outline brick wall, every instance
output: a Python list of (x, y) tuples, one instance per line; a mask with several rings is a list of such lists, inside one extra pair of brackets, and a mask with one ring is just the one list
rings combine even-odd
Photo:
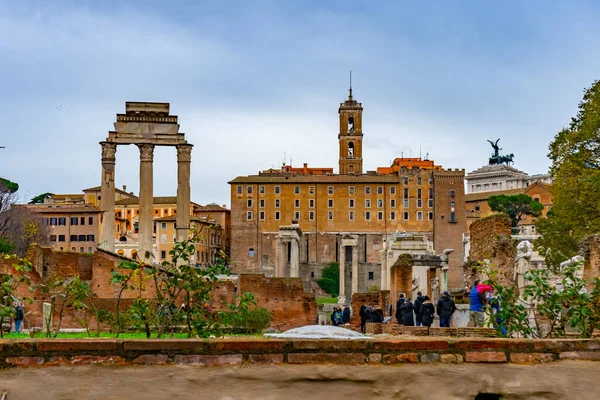
[[(500, 271), (499, 274), (500, 282), (504, 285), (512, 285), (514, 282), (513, 278), (516, 249), (511, 238), (511, 222), (508, 216), (501, 214), (496, 214), (476, 221), (471, 225), (470, 232), (471, 245), (469, 258), (470, 262), (481, 263), (486, 259), (490, 260), (493, 266)], [(468, 288), (472, 287), (475, 279), (481, 278), (467, 267), (465, 270), (465, 283)]]

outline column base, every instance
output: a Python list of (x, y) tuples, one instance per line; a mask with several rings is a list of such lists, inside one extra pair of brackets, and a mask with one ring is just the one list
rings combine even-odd
[(346, 304), (346, 297), (345, 295), (342, 295), (338, 296), (338, 304)]

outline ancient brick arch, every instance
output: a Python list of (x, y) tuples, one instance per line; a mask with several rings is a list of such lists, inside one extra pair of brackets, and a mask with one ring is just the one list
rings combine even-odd
[(153, 219), (153, 154), (155, 146), (173, 146), (177, 148), (178, 175), (176, 224), (177, 241), (187, 240), (189, 236), (190, 214), (190, 169), (192, 145), (185, 140), (184, 133), (179, 132), (178, 116), (169, 114), (170, 103), (126, 102), (126, 114), (117, 114), (114, 131), (110, 131), (106, 140), (100, 143), (102, 147), (102, 160), (101, 205), (102, 218), (100, 248), (114, 252), (115, 219), (114, 210), (115, 187), (114, 182), (115, 155), (118, 145), (137, 145), (140, 151), (139, 227), (139, 253), (142, 258), (152, 253)]

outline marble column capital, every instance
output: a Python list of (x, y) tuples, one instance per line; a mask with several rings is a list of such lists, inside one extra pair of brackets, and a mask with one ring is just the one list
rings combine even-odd
[(155, 145), (147, 143), (142, 143), (144, 144), (139, 144), (137, 145), (140, 151), (140, 161), (143, 162), (153, 162), (153, 153)]
[(178, 145), (176, 146), (177, 152), (177, 161), (180, 162), (191, 162), (191, 157), (192, 145), (187, 144), (185, 145)]
[(101, 142), (102, 152), (102, 162), (105, 163), (114, 163), (115, 161), (115, 155), (117, 150), (117, 146), (115, 143), (105, 142)]

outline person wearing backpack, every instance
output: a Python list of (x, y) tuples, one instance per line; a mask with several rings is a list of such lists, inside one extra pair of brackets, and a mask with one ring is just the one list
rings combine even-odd
[(440, 327), (450, 327), (450, 323), (452, 315), (456, 309), (455, 303), (453, 299), (452, 300), (448, 291), (444, 291), (441, 298), (438, 301), (436, 310), (438, 315), (440, 318)]
[(416, 326), (421, 326), (422, 324), (421, 319), (421, 315), (420, 310), (421, 312), (421, 306), (425, 300), (425, 296), (422, 295), (422, 292), (418, 291), (417, 294), (417, 298), (415, 299), (414, 306), (415, 314), (416, 318)]
[(431, 327), (434, 319), (435, 309), (433, 304), (427, 295), (424, 296), (425, 299), (422, 304), (420, 310), (420, 314), (422, 325), (427, 327)]
[(15, 315), (14, 319), (15, 323), (15, 332), (20, 332), (22, 322), (24, 318), (24, 310), (21, 304), (15, 301), (14, 305)]

